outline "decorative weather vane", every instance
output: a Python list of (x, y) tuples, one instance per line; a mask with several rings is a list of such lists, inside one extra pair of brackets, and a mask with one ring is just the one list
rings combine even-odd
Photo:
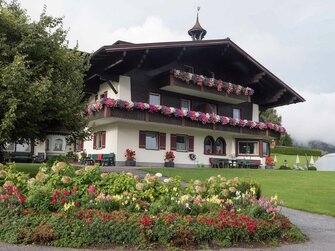
[(198, 6), (197, 9), (197, 16), (195, 25), (188, 31), (188, 33), (192, 38), (192, 40), (202, 40), (205, 36), (207, 32), (206, 30), (202, 28), (199, 22), (199, 16), (200, 6)]

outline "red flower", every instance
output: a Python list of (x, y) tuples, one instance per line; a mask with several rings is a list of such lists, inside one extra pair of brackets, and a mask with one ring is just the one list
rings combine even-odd
[(51, 202), (51, 204), (55, 205), (56, 203), (56, 199), (53, 199)]
[(25, 198), (22, 194), (19, 194), (19, 199), (22, 205), (23, 205), (26, 199)]
[(66, 199), (62, 198), (61, 201), (62, 204), (65, 204), (66, 203)]
[(69, 191), (65, 191), (64, 190), (63, 195), (66, 196), (70, 195), (70, 192)]
[(80, 202), (76, 202), (75, 205), (76, 207), (80, 207)]

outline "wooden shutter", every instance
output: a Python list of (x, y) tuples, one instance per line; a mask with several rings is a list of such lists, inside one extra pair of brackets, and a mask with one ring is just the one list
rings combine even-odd
[(171, 148), (170, 146), (171, 150), (176, 150), (176, 134), (171, 134), (171, 140), (170, 144), (171, 142)]
[(93, 142), (93, 149), (96, 149), (97, 148), (96, 144), (97, 138), (97, 133), (94, 133)]
[(84, 140), (80, 140), (80, 151), (83, 151), (84, 147)]
[(139, 148), (145, 148), (146, 144), (146, 135), (145, 131), (139, 131)]
[(103, 148), (107, 147), (106, 146), (106, 132), (104, 131), (102, 132), (101, 133), (102, 147)]
[(159, 147), (161, 150), (165, 150), (166, 148), (166, 133), (159, 133)]
[(193, 152), (194, 150), (194, 136), (188, 136), (188, 150), (189, 152)]

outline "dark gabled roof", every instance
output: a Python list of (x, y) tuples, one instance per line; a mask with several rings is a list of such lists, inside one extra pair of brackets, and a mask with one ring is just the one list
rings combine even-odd
[[(121, 69), (121, 65), (127, 65), (129, 69), (123, 69), (118, 71), (118, 74), (123, 74), (135, 67), (144, 55), (150, 51), (160, 51), (161, 55), (171, 54), (171, 50), (179, 49), (205, 49), (207, 50), (215, 48), (219, 51), (222, 47), (228, 48), (233, 52), (235, 57), (239, 57), (243, 63), (256, 70), (259, 74), (261, 80), (256, 80), (252, 87), (256, 90), (263, 91), (265, 86), (273, 91), (274, 98), (269, 97), (268, 100), (256, 100), (258, 104), (266, 108), (301, 102), (306, 100), (296, 92), (289, 86), (281, 80), (265, 67), (258, 62), (251, 56), (236, 44), (228, 38), (225, 39), (209, 40), (181, 41), (171, 42), (142, 43), (136, 44), (123, 41), (118, 41), (111, 45), (101, 47), (100, 49), (93, 53), (91, 60), (92, 67), (88, 74), (87, 79), (90, 79), (99, 73), (99, 71), (113, 68), (113, 67)], [(280, 102), (275, 100), (276, 95), (280, 98)], [(108, 61), (108, 64), (101, 63)], [(270, 92), (267, 96), (272, 95)]]

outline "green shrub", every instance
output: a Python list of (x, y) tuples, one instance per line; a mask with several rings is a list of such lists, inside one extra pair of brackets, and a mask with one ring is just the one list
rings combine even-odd
[(314, 166), (309, 166), (308, 169), (308, 171), (317, 171), (317, 168)]
[(305, 155), (307, 154), (309, 156), (322, 156), (322, 152), (318, 150), (306, 149), (302, 148), (288, 147), (276, 147), (272, 149), (271, 148), (271, 153), (274, 154), (292, 155)]
[(69, 158), (68, 160), (67, 156), (63, 155), (59, 155), (57, 156), (53, 156), (49, 158), (47, 162), (47, 166), (51, 167), (55, 162), (64, 162), (69, 163)]
[(283, 165), (279, 167), (278, 170), (292, 170), (290, 167)]
[(261, 188), (260, 184), (254, 182), (250, 182), (242, 181), (238, 183), (237, 188), (242, 193), (246, 193), (247, 189), (249, 192), (251, 188), (254, 187), (255, 189), (255, 194), (258, 200), (260, 198), (261, 194)]

